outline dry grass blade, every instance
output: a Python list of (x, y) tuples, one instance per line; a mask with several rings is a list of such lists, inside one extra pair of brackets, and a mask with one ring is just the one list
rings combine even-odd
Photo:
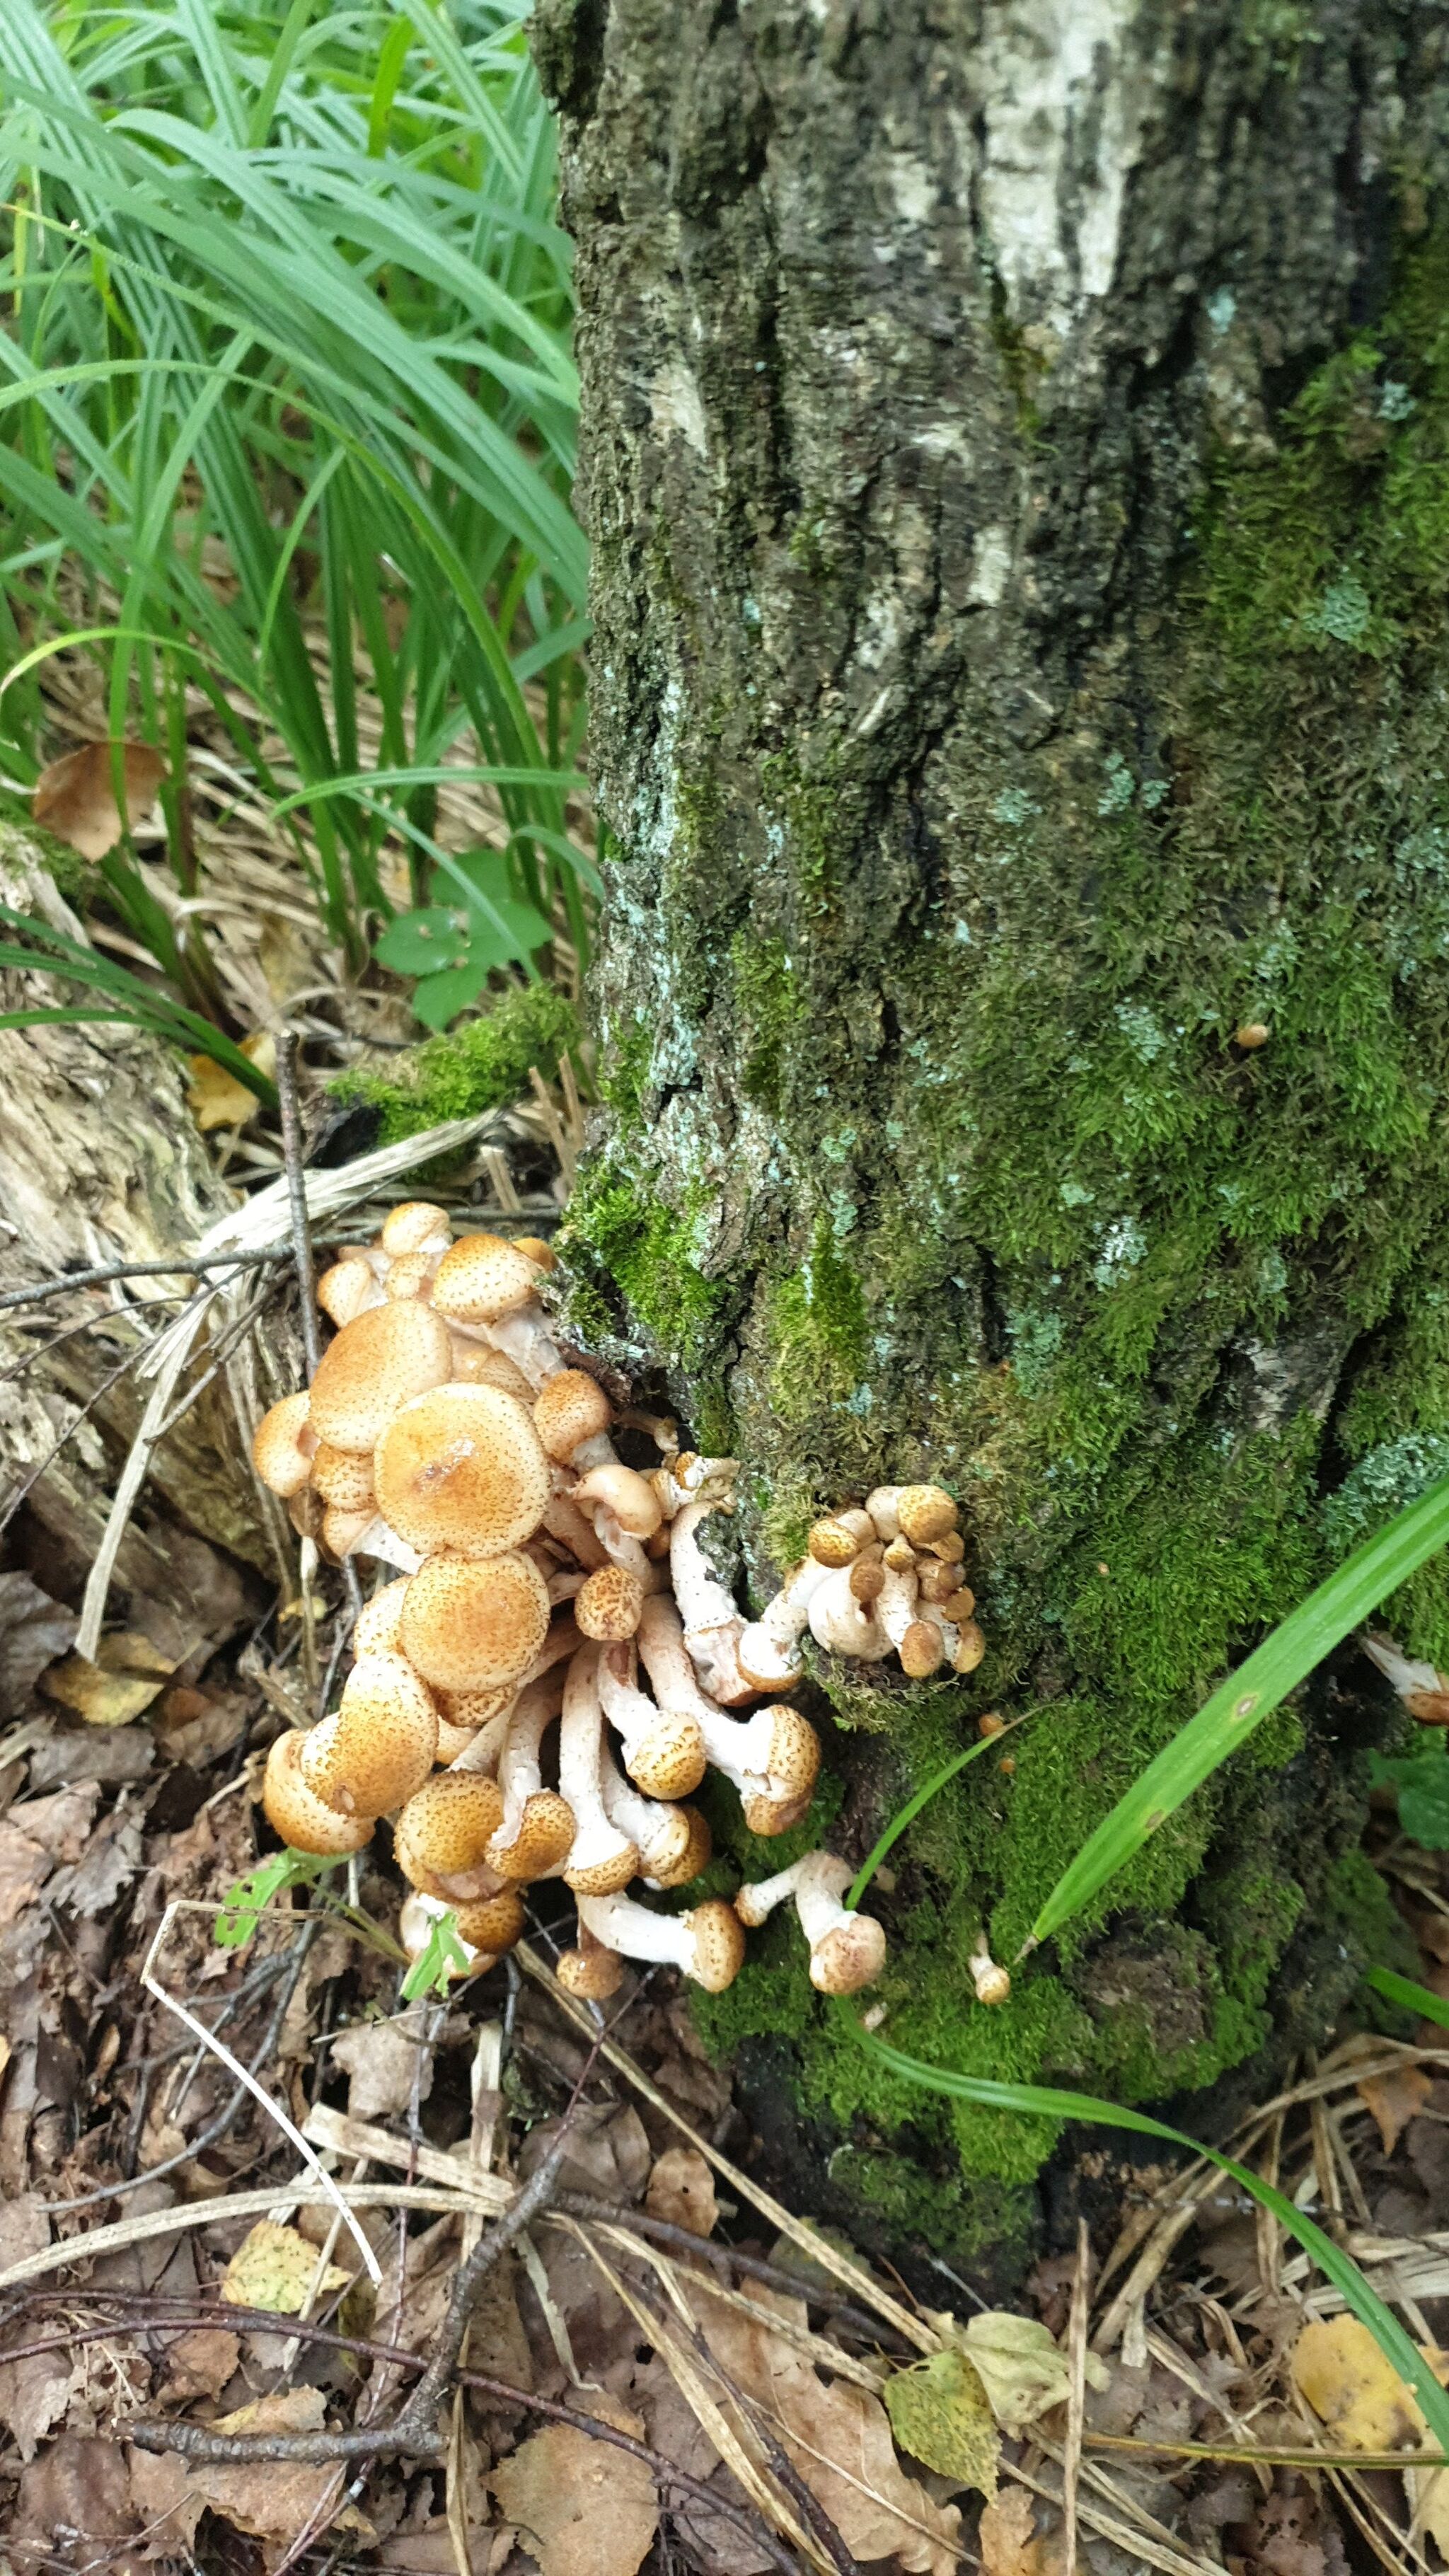
[[(770, 2331), (799, 2350), (817, 2366), (849, 2380), (878, 2397), (891, 2373), (887, 2365), (872, 2363), (843, 2351), (839, 2346), (777, 2312), (770, 2311)], [(624, 2225), (605, 2224), (599, 2234), (635, 2259), (650, 2263), (678, 2301), (677, 2267), (668, 2256)], [(703, 2265), (691, 2268), (687, 2276), (691, 2288), (758, 2323), (762, 2312), (758, 2304), (725, 2284)]]

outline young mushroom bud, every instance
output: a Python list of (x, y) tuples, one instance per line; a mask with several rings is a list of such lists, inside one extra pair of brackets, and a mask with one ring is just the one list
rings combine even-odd
[(551, 1874), (567, 1857), (575, 1841), (576, 1817), (565, 1797), (543, 1787), (540, 1758), (541, 1738), (560, 1712), (564, 1694), (563, 1676), (556, 1671), (521, 1693), (508, 1725), (499, 1753), (497, 1776), (503, 1799), (503, 1816), (488, 1848), (489, 1864), (506, 1879), (523, 1883)]
[(978, 2001), (987, 2006), (999, 2006), (1008, 2000), (1011, 1990), (1011, 1980), (1008, 1972), (993, 1961), (983, 1931), (969, 1957), (968, 1964)]
[(523, 1901), (514, 1888), (509, 1888), (460, 1904), (457, 1909), (457, 1927), (460, 1938), (469, 1948), (496, 1956), (512, 1948), (522, 1936), (527, 1919)]
[(741, 1629), (736, 1650), (740, 1669), (750, 1683), (761, 1689), (787, 1689), (801, 1679), (804, 1667), (797, 1646), (808, 1625), (811, 1598), (829, 1578), (832, 1569), (828, 1562), (811, 1552), (787, 1574), (781, 1588), (758, 1618)]
[(336, 1261), (318, 1280), (316, 1295), (319, 1307), (339, 1329), (355, 1320), (358, 1315), (384, 1302), (384, 1291), (378, 1272), (380, 1266), (364, 1247), (348, 1247), (341, 1252)]
[(436, 1256), (423, 1253), (409, 1253), (399, 1256), (390, 1262), (384, 1283), (384, 1296), (391, 1301), (414, 1299), (427, 1300), (436, 1266)]
[(462, 1909), (456, 1909), (444, 1900), (413, 1889), (404, 1901), (399, 1918), (399, 1940), (409, 1962), (415, 1964), (426, 1950), (436, 1924), (451, 1912), (455, 1915), (459, 1942), (464, 1954), (462, 1964), (452, 1960), (447, 1971), (450, 1977), (459, 1979), (484, 1973), (496, 1963), (496, 1954), (473, 1946), (461, 1932)]
[[(400, 1537), (427, 1555), (443, 1548), (473, 1558), (488, 1558), (518, 1546), (538, 1529), (551, 1494), (548, 1463), (528, 1414), (516, 1400), (488, 1386), (451, 1384), (434, 1389), (403, 1406), (388, 1424), (376, 1446), (374, 1477), (379, 1510)], [(426, 1309), (402, 1306), (387, 1313), (426, 1313)]]
[(901, 1636), (898, 1652), (903, 1671), (911, 1679), (927, 1679), (939, 1669), (946, 1656), (946, 1641), (940, 1626), (928, 1619), (917, 1619), (909, 1623)]
[(445, 1382), (451, 1351), (446, 1327), (432, 1309), (416, 1301), (383, 1304), (362, 1313), (340, 1330), (322, 1358), (310, 1389), (312, 1426), (321, 1440), (338, 1449), (373, 1452), (391, 1419), (405, 1404)]
[(708, 1821), (698, 1808), (686, 1804), (679, 1811), (687, 1819), (688, 1839), (674, 1864), (666, 1871), (646, 1873), (644, 1883), (654, 1890), (668, 1890), (688, 1884), (708, 1867), (713, 1856), (713, 1839)]
[[(775, 1703), (742, 1720), (730, 1718), (700, 1690), (686, 1653), (678, 1612), (672, 1598), (657, 1595), (646, 1602), (638, 1634), (638, 1649), (663, 1712), (683, 1725), (694, 1720), (707, 1764), (721, 1770), (739, 1790), (750, 1829), (758, 1833), (776, 1833), (798, 1818), (813, 1789), (820, 1762), (820, 1746), (814, 1730), (796, 1710)], [(627, 1759), (631, 1776), (648, 1790), (650, 1786), (632, 1756)]]
[(847, 1569), (848, 1585), (852, 1597), (864, 1607), (870, 1608), (878, 1601), (886, 1583), (886, 1571), (881, 1543), (877, 1541), (863, 1548)]
[(281, 1399), (264, 1414), (253, 1439), (252, 1460), (259, 1482), (286, 1500), (298, 1494), (309, 1482), (318, 1445), (316, 1432), (310, 1421), (310, 1394), (304, 1390)]
[(568, 1992), (584, 2000), (605, 2001), (617, 1992), (623, 1978), (623, 1961), (617, 1953), (605, 1947), (581, 1920), (578, 1929), (578, 1945), (560, 1956), (556, 1972), (559, 1982)]
[(889, 1652), (889, 1640), (874, 1613), (874, 1603), (859, 1600), (853, 1587), (854, 1566), (833, 1570), (812, 1594), (808, 1606), (808, 1624), (818, 1643), (828, 1652), (878, 1662)]
[(407, 1201), (393, 1208), (383, 1222), (379, 1242), (381, 1250), (392, 1258), (445, 1253), (452, 1240), (451, 1222), (445, 1210), (428, 1202)]
[(735, 1901), (741, 1922), (755, 1929), (783, 1899), (792, 1896), (810, 1951), (810, 1977), (817, 1990), (830, 1995), (852, 1993), (875, 1981), (884, 1966), (886, 1947), (884, 1931), (876, 1919), (847, 1910), (841, 1901), (854, 1876), (848, 1864), (827, 1852), (816, 1850), (764, 1882), (741, 1887)]
[(381, 1587), (364, 1606), (353, 1627), (350, 1643), (355, 1657), (400, 1651), (398, 1640), (402, 1609), (410, 1577), (403, 1576)]
[(312, 1462), (312, 1483), (327, 1504), (345, 1511), (366, 1511), (371, 1518), (374, 1508), (372, 1461), (366, 1454), (341, 1450), (319, 1441)]
[(559, 1764), (560, 1793), (575, 1817), (576, 1832), (562, 1875), (579, 1895), (606, 1895), (625, 1886), (638, 1872), (638, 1853), (632, 1841), (610, 1822), (603, 1803), (601, 1774), (604, 1722), (598, 1687), (599, 1646), (587, 1643), (567, 1668), (560, 1733)]
[(914, 1547), (925, 1546), (955, 1530), (959, 1517), (958, 1506), (944, 1490), (931, 1484), (877, 1487), (867, 1498), (866, 1509), (879, 1536), (888, 1542), (902, 1536)]
[(744, 1931), (732, 1907), (721, 1900), (711, 1900), (680, 1916), (657, 1915), (624, 1894), (593, 1896), (581, 1892), (576, 1899), (580, 1923), (604, 1946), (625, 1958), (674, 1965), (708, 1992), (721, 1992), (732, 1983), (744, 1961)]
[(571, 1367), (547, 1379), (533, 1402), (533, 1420), (543, 1447), (555, 1462), (576, 1464), (581, 1472), (608, 1463), (615, 1456), (607, 1436), (613, 1417), (613, 1407), (603, 1389), (585, 1372)]
[(546, 1585), (535, 1564), (519, 1552), (482, 1559), (445, 1553), (429, 1557), (410, 1583), (398, 1630), (403, 1650), (425, 1681), (449, 1692), (483, 1689), (514, 1681), (526, 1671), (543, 1646), (548, 1633), (550, 1610)]
[(413, 1886), (452, 1903), (497, 1893), (501, 1882), (486, 1860), (488, 1846), (502, 1815), (502, 1797), (496, 1783), (484, 1774), (454, 1770), (435, 1773), (402, 1808), (394, 1827), (394, 1851), (399, 1868)]
[(512, 1359), (488, 1343), (454, 1332), (450, 1334), (451, 1352), (449, 1379), (451, 1383), (488, 1385), (513, 1397), (531, 1411), (534, 1397), (533, 1387)]
[(545, 1239), (530, 1235), (518, 1235), (513, 1238), (513, 1249), (528, 1258), (545, 1276), (556, 1268), (558, 1257), (552, 1245)]
[(298, 1758), (301, 1775), (318, 1799), (345, 1815), (375, 1818), (403, 1804), (428, 1778), (437, 1754), (438, 1722), (433, 1698), (408, 1661), (396, 1653), (367, 1657), (356, 1663), (345, 1685), (339, 1709), (306, 1735)]
[(346, 1856), (361, 1849), (373, 1838), (373, 1820), (339, 1814), (315, 1794), (301, 1774), (298, 1758), (309, 1737), (300, 1730), (289, 1730), (274, 1740), (269, 1750), (263, 1780), (263, 1809), (269, 1823), (289, 1848), (321, 1856)]
[(582, 1635), (599, 1643), (627, 1641), (637, 1630), (645, 1596), (638, 1577), (629, 1570), (611, 1563), (587, 1575), (574, 1597), (574, 1615)]
[(620, 1734), (628, 1775), (651, 1797), (671, 1799), (686, 1795), (699, 1786), (707, 1767), (704, 1740), (697, 1717), (689, 1707), (670, 1712), (637, 1688), (635, 1647), (632, 1641), (605, 1647), (600, 1660), (598, 1678), (602, 1706), (611, 1726)]
[(983, 1631), (974, 1620), (968, 1618), (961, 1623), (952, 1655), (953, 1670), (959, 1675), (967, 1675), (976, 1669), (983, 1659), (986, 1651), (986, 1641)]
[(858, 1508), (850, 1508), (824, 1518), (812, 1525), (808, 1539), (808, 1553), (821, 1565), (831, 1569), (849, 1565), (862, 1549), (874, 1541), (878, 1534), (868, 1512)]
[(627, 1535), (639, 1539), (650, 1537), (660, 1526), (663, 1515), (652, 1481), (632, 1469), (613, 1461), (591, 1468), (573, 1488), (571, 1499), (582, 1509), (592, 1515), (601, 1507), (611, 1515)]

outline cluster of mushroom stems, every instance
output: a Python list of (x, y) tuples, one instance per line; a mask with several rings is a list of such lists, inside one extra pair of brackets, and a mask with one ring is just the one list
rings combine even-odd
[[(562, 1877), (574, 1896), (580, 1930), (559, 1974), (574, 1993), (603, 1998), (618, 1986), (624, 1960), (670, 1962), (711, 1992), (729, 1985), (743, 1962), (746, 1929), (792, 1898), (822, 1992), (852, 1992), (880, 1974), (886, 1948), (880, 1924), (847, 1908), (848, 1864), (820, 1850), (760, 1884), (677, 1915), (649, 1909), (626, 1889), (670, 1890), (693, 1881), (712, 1857), (709, 1826), (689, 1798), (711, 1766), (735, 1784), (751, 1831), (776, 1836), (801, 1821), (811, 1803), (821, 1751), (809, 1721), (778, 1697), (800, 1680), (806, 1628), (830, 1651), (877, 1661), (894, 1652), (909, 1675), (972, 1670), (985, 1648), (962, 1577), (956, 1506), (939, 1487), (889, 1487), (815, 1525), (807, 1553), (758, 1620), (747, 1621), (700, 1546), (701, 1523), (731, 1505), (736, 1462), (680, 1452), (672, 1423), (615, 1407), (597, 1379), (564, 1356), (539, 1293), (554, 1256), (541, 1240), (453, 1234), (445, 1210), (411, 1201), (391, 1211), (376, 1241), (344, 1250), (318, 1284), (318, 1302), (337, 1329), (308, 1387), (273, 1406), (256, 1432), (254, 1464), (308, 1543), (395, 1569), (358, 1615), (341, 1703), (314, 1728), (284, 1732), (269, 1751), (262, 1795), (269, 1822), (292, 1849), (331, 1857), (359, 1852), (387, 1816), (408, 1894), (399, 1933), (414, 1959), (450, 1910), (470, 1974), (508, 1950), (524, 1928), (523, 1885)], [(644, 1435), (658, 1462), (645, 1471), (622, 1462), (611, 1434), (622, 1426)]]

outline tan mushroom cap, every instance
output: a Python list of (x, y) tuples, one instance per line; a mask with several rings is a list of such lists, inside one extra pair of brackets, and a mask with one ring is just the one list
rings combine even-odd
[[(387, 1424), (378, 1441), (373, 1465), (379, 1510), (401, 1538), (427, 1555), (442, 1548), (482, 1560), (518, 1546), (538, 1528), (550, 1497), (550, 1467), (528, 1413), (516, 1399), (486, 1385), (441, 1385), (405, 1403)], [(404, 1305), (385, 1312), (431, 1316), (430, 1309)]]
[(608, 1430), (613, 1419), (613, 1408), (602, 1388), (584, 1371), (566, 1368), (545, 1381), (533, 1404), (534, 1421), (542, 1444), (552, 1459), (567, 1461), (582, 1442)]
[(902, 1635), (898, 1652), (901, 1665), (908, 1677), (915, 1679), (929, 1678), (939, 1668), (945, 1657), (945, 1641), (940, 1628), (930, 1621), (916, 1620), (909, 1624)]
[(340, 1815), (316, 1796), (300, 1773), (299, 1756), (309, 1738), (299, 1730), (289, 1730), (274, 1741), (268, 1754), (263, 1783), (263, 1809), (269, 1823), (289, 1848), (317, 1855), (340, 1856), (360, 1851), (371, 1839), (374, 1829), (372, 1820)]
[(744, 1929), (732, 1906), (722, 1899), (710, 1900), (686, 1914), (683, 1920), (694, 1941), (695, 1964), (690, 1974), (708, 1992), (721, 1992), (733, 1982), (744, 1962), (746, 1945)]
[(514, 1360), (488, 1343), (453, 1332), (451, 1338), (452, 1354), (449, 1379), (455, 1383), (490, 1385), (512, 1396), (531, 1410), (534, 1402), (534, 1388)]
[(638, 1627), (645, 1595), (638, 1577), (628, 1569), (611, 1563), (590, 1573), (574, 1598), (574, 1615), (581, 1635), (603, 1643), (621, 1642), (633, 1636)]
[(310, 1420), (310, 1394), (306, 1389), (282, 1399), (270, 1408), (259, 1423), (252, 1445), (252, 1465), (262, 1484), (287, 1500), (299, 1493), (311, 1477), (317, 1441)]
[[(575, 1820), (572, 1809), (557, 1792), (546, 1790), (533, 1793), (525, 1802), (516, 1837), (507, 1847), (492, 1846), (489, 1863), (508, 1881), (524, 1884), (551, 1873), (566, 1859), (575, 1839)], [(612, 1879), (611, 1887), (625, 1882)]]
[(428, 1298), (435, 1266), (434, 1256), (418, 1252), (398, 1255), (390, 1261), (383, 1285), (385, 1298), (392, 1301)]
[(358, 1615), (351, 1636), (352, 1650), (355, 1658), (398, 1651), (398, 1636), (403, 1605), (410, 1577), (404, 1575), (388, 1583), (373, 1595)]
[(811, 1527), (808, 1537), (808, 1552), (818, 1562), (833, 1569), (849, 1565), (875, 1536), (874, 1525), (864, 1510), (851, 1509), (822, 1518)]
[(317, 1282), (316, 1296), (319, 1307), (339, 1329), (352, 1322), (369, 1302), (375, 1302), (376, 1282), (374, 1272), (365, 1252), (359, 1246), (342, 1250), (333, 1265), (324, 1272)]
[(542, 1647), (549, 1628), (550, 1608), (545, 1580), (530, 1559), (514, 1552), (482, 1560), (447, 1552), (429, 1558), (411, 1579), (398, 1633), (404, 1653), (427, 1682), (449, 1692), (479, 1691), (512, 1681), (524, 1672)]
[(323, 1357), (311, 1386), (311, 1420), (319, 1438), (340, 1449), (372, 1452), (398, 1409), (445, 1381), (451, 1357), (447, 1327), (432, 1308), (413, 1300), (369, 1308), (340, 1330)]
[(526, 1912), (521, 1899), (512, 1888), (458, 1905), (456, 1917), (458, 1934), (472, 1948), (496, 1955), (513, 1948), (526, 1927)]
[(360, 1506), (328, 1505), (324, 1511), (319, 1534), (322, 1543), (333, 1557), (340, 1560), (352, 1553), (376, 1519), (375, 1506), (370, 1502)]
[(298, 1763), (304, 1779), (319, 1798), (342, 1813), (374, 1818), (404, 1803), (427, 1779), (437, 1754), (438, 1724), (433, 1698), (409, 1662), (396, 1653), (363, 1657), (349, 1675), (338, 1711), (307, 1735)]
[(605, 2000), (617, 1993), (625, 1971), (622, 1958), (597, 1939), (587, 1926), (580, 1924), (578, 1946), (560, 1956), (556, 1971), (559, 1982), (569, 1992), (586, 2000)]
[(613, 1462), (590, 1469), (573, 1489), (572, 1500), (585, 1509), (601, 1505), (613, 1514), (626, 1534), (642, 1539), (652, 1536), (662, 1524), (662, 1507), (652, 1481), (625, 1465)]
[(959, 1519), (959, 1509), (953, 1498), (938, 1486), (920, 1484), (900, 1487), (896, 1500), (896, 1518), (901, 1533), (914, 1547), (925, 1546), (955, 1530)]
[(675, 1860), (667, 1867), (650, 1871), (651, 1882), (664, 1890), (686, 1885), (708, 1867), (713, 1856), (712, 1831), (703, 1813), (691, 1805), (686, 1805), (680, 1811), (687, 1821), (689, 1830), (687, 1842)]
[(780, 1799), (764, 1794), (745, 1796), (742, 1800), (743, 1817), (748, 1830), (759, 1837), (768, 1838), (785, 1833), (804, 1820), (810, 1809), (812, 1792), (789, 1799)]
[(630, 1744), (624, 1762), (630, 1778), (649, 1796), (670, 1800), (685, 1797), (700, 1785), (707, 1767), (703, 1737), (698, 1722), (688, 1715), (675, 1716), (660, 1712), (658, 1722)]
[(371, 1459), (366, 1454), (338, 1449), (326, 1442), (319, 1442), (312, 1463), (312, 1483), (327, 1504), (349, 1510), (373, 1509), (374, 1501)]
[[(484, 1773), (453, 1771), (436, 1772), (407, 1802), (394, 1824), (394, 1848), (398, 1866), (411, 1884), (423, 1892), (442, 1897), (482, 1895), (495, 1877), (486, 1867), (487, 1847), (502, 1818), (502, 1795), (496, 1783)], [(468, 1880), (477, 1872), (485, 1872), (486, 1885), (469, 1887)]]
[(447, 1242), (451, 1234), (451, 1223), (446, 1210), (434, 1204), (420, 1201), (402, 1202), (392, 1209), (384, 1220), (379, 1239), (380, 1248), (391, 1256), (408, 1256)]
[(828, 1995), (848, 1995), (877, 1980), (884, 1966), (887, 1946), (883, 1925), (870, 1916), (854, 1914), (847, 1924), (833, 1926), (811, 1952), (809, 1971), (811, 1981), (818, 1991)]
[(974, 1619), (967, 1618), (960, 1626), (957, 1645), (953, 1660), (953, 1670), (962, 1676), (974, 1671), (984, 1658), (986, 1650), (986, 1636)]
[(443, 1256), (434, 1285), (434, 1304), (438, 1312), (462, 1322), (485, 1323), (518, 1309), (536, 1295), (539, 1277), (538, 1266), (509, 1242), (488, 1232), (458, 1238)]
[(510, 1681), (502, 1684), (462, 1690), (436, 1688), (434, 1694), (441, 1717), (456, 1729), (472, 1733), (502, 1715), (511, 1705), (516, 1696), (516, 1682)]

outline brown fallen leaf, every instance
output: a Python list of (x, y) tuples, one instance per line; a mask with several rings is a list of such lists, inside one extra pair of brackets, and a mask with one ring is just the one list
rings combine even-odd
[(184, 2404), (200, 2397), (217, 2398), (238, 2368), (241, 2346), (239, 2336), (220, 2328), (194, 2328), (173, 2341), (168, 2352), (168, 2376), (159, 2393), (160, 2401)]
[(419, 2056), (423, 2030), (423, 2007), (419, 2005), (389, 2020), (360, 2021), (338, 2035), (332, 2042), (330, 2055), (349, 2075), (348, 2115), (363, 2121), (408, 2110), (416, 2083), (419, 2101), (426, 2101), (432, 2089), (434, 2068), (431, 2050)]
[[(191, 1076), (186, 1103), (203, 1134), (224, 1126), (242, 1126), (258, 1113), (261, 1103), (256, 1093), (208, 1054), (193, 1054), (187, 1060)], [(276, 1073), (276, 1041), (272, 1032), (254, 1032), (241, 1040), (241, 1052), (271, 1078)]]
[[(0, 2356), (0, 2420), (17, 2445), (22, 2463), (31, 2462), (42, 2438), (64, 2413), (69, 2392), (70, 2355), (63, 2351), (6, 2361)], [(51, 2239), (50, 2223), (37, 2195), (28, 2195), (0, 2206), (0, 2269), (46, 2249)]]
[(1064, 2545), (1059, 2535), (1036, 2536), (1033, 2500), (1023, 2488), (1009, 2485), (983, 2512), (979, 2530), (982, 2576), (1058, 2576), (1065, 2563)]
[(10, 1717), (19, 1713), (45, 1668), (69, 1650), (79, 1621), (75, 1613), (58, 1605), (22, 1570), (0, 1571), (0, 1705)]
[[(190, 2477), (205, 2503), (239, 2530), (263, 2541), (291, 2542), (305, 2526), (352, 2531), (366, 2544), (375, 2536), (370, 2524), (351, 2504), (332, 2510), (349, 2474), (346, 2465), (311, 2466), (286, 2462), (266, 2462), (232, 2466), (193, 2465)], [(258, 2399), (215, 2422), (217, 2433), (289, 2433), (315, 2431), (323, 2424), (326, 2406), (320, 2389), (301, 2387)]]
[(91, 1781), (61, 1789), (49, 1795), (25, 1801), (11, 1808), (8, 1820), (47, 1853), (53, 1862), (70, 1863), (78, 1860), (88, 1843), (101, 1793), (99, 1783)]
[(710, 2236), (717, 2222), (718, 2210), (712, 2170), (699, 2150), (689, 2147), (671, 2147), (655, 2160), (647, 2183), (646, 2208), (652, 2217), (702, 2236)]
[(1354, 2089), (1369, 2109), (1378, 2127), (1385, 2153), (1392, 2154), (1404, 2129), (1423, 2107), (1432, 2090), (1432, 2079), (1422, 2067), (1403, 2064), (1383, 2074), (1361, 2080)]
[[(98, 862), (121, 838), (122, 824), (114, 784), (114, 755), (118, 747), (109, 740), (87, 743), (45, 767), (35, 786), (32, 803), (32, 818), (89, 860)], [(148, 815), (167, 772), (165, 761), (149, 745), (128, 741), (119, 746), (128, 819), (133, 831)]]
[(140, 2534), (140, 2517), (131, 2496), (125, 2461), (119, 2448), (107, 2438), (64, 2432), (32, 2461), (21, 2476), (17, 2506), (5, 2535), (17, 2569), (84, 2570), (103, 2567), (109, 2576), (134, 2576), (144, 2562), (142, 2552), (128, 2545)]
[[(529, 2438), (491, 2473), (488, 2483), (504, 2515), (514, 2525), (545, 2576), (634, 2576), (651, 2546), (659, 2519), (653, 2480), (645, 2464), (568, 2426), (549, 2426)], [(643, 2422), (604, 2394), (590, 2391), (592, 2412), (640, 2441), (644, 2436)]]
[[(229, 2303), (284, 2314), (299, 2314), (313, 2286), (317, 2270), (317, 2249), (295, 2229), (266, 2219), (257, 2222), (228, 2264), (221, 2283), (221, 2298)], [(317, 2289), (322, 2296), (347, 2286), (351, 2275), (334, 2264), (326, 2266)]]
[(8, 1819), (0, 1820), (0, 1930), (14, 1922), (26, 1907), (32, 1903), (43, 1887), (53, 1868), (51, 1857), (28, 1836), (18, 1830)]

